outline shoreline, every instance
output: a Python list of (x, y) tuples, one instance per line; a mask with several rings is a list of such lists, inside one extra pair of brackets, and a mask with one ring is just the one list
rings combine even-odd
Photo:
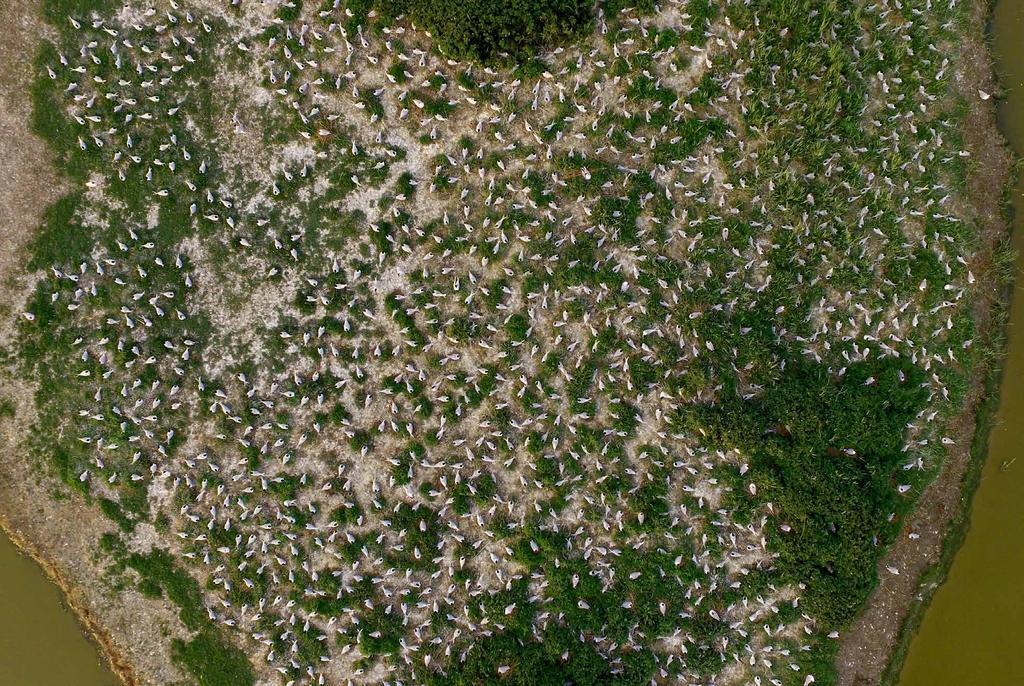
[[(48, 147), (31, 132), (32, 111), (26, 89), (32, 78), (31, 59), (45, 30), (42, 24), (37, 0), (5, 3), (0, 10), (0, 18), (9, 32), (0, 45), (0, 58), (14, 66), (0, 78), (0, 150), (5, 167), (10, 164), (7, 182), (0, 191), (0, 207), (5, 210), (0, 232), (5, 244), (4, 254), (0, 260), (0, 280), (5, 288), (0, 300), (0, 311), (6, 321), (0, 329), (0, 341), (8, 343), (13, 335), (11, 323), (20, 296), (28, 284), (21, 265), (26, 248), (40, 222), (43, 211), (59, 196), (61, 189)], [(45, 545), (38, 531), (32, 533), (33, 514), (24, 504), (43, 498), (42, 509), (73, 517), (79, 514), (71, 502), (56, 502), (49, 493), (49, 478), (35, 479), (31, 459), (22, 443), (31, 422), (32, 391), (5, 370), (1, 370), (0, 389), (3, 398), (13, 400), (18, 407), (17, 414), (0, 424), (0, 444), (5, 455), (5, 475), (0, 481), (0, 530), (21, 554), (31, 559), (60, 591), (62, 604), (71, 612), (87, 640), (98, 648), (97, 652), (111, 673), (125, 686), (137, 686), (139, 682), (126, 653), (118, 649), (108, 629), (89, 606), (82, 578), (72, 582), (70, 566)], [(34, 186), (39, 180), (47, 185), (40, 194)], [(27, 166), (31, 176), (19, 174)]]
[(0, 419), (0, 450), (6, 464), (0, 479), (0, 528), (20, 553), (30, 558), (60, 591), (62, 603), (74, 616), (86, 638), (95, 645), (103, 663), (123, 686), (165, 685), (180, 681), (180, 674), (171, 660), (169, 645), (162, 635), (179, 620), (163, 601), (147, 600), (131, 587), (112, 594), (104, 581), (105, 565), (97, 556), (99, 536), (111, 527), (96, 507), (75, 494), (63, 497), (67, 488), (56, 481), (47, 468), (39, 466), (26, 444), (35, 420), (34, 389), (17, 375), (6, 353), (12, 350), (15, 317), (35, 282), (24, 270), (27, 251), (46, 210), (65, 190), (48, 145), (33, 132), (30, 93), (36, 49), (51, 30), (42, 20), (39, 0), (6, 0), (0, 4), (0, 21), (7, 30), (0, 44), (0, 59), (11, 66), (0, 74), (0, 172), (6, 179), (0, 190), (0, 285), (0, 347), (6, 359), (0, 370), (0, 398), (14, 403), (15, 416)]
[[(922, 575), (919, 581), (919, 592), (915, 595), (881, 678), (880, 686), (896, 686), (913, 641), (920, 629), (934, 596), (947, 579), (952, 565), (970, 530), (974, 498), (981, 484), (981, 479), (988, 456), (990, 440), (1005, 392), (1003, 385), (1006, 381), (1005, 352), (1009, 343), (1008, 332), (1013, 295), (1020, 277), (1019, 271), (1015, 265), (1013, 276), (1003, 287), (1003, 292), (994, 309), (997, 330), (990, 332), (996, 338), (997, 362), (989, 369), (985, 381), (985, 397), (978, 410), (976, 429), (971, 448), (972, 454), (971, 463), (964, 477), (961, 500), (954, 519), (950, 522), (940, 559)], [(1024, 168), (1024, 158), (1012, 149), (996, 116), (995, 132), (1008, 148), (1012, 158), (1011, 165), (1004, 189), (1005, 194), (1003, 208), (1007, 240), (1013, 236), (1015, 216), (1024, 211), (1024, 205), (1015, 204), (1012, 197)], [(996, 83), (1002, 86), (995, 71), (995, 56), (992, 52), (993, 28), (993, 16), (996, 4), (1002, 0), (992, 0), (987, 8), (984, 37)], [(999, 99), (992, 106), (998, 112)]]
[[(879, 583), (851, 627), (842, 636), (836, 662), (840, 686), (895, 686), (911, 643), (922, 622), (933, 595), (945, 579), (969, 529), (972, 504), (986, 459), (992, 424), (1000, 406), (1006, 333), (1013, 282), (1001, 283), (996, 265), (996, 252), (1011, 233), (1013, 208), (1007, 196), (1016, 177), (1014, 154), (999, 125), (996, 100), (982, 101), (977, 89), (999, 94), (1000, 86), (990, 39), (995, 2), (990, 0), (973, 1), (972, 29), (962, 47), (956, 92), (970, 104), (969, 126), (964, 129), (965, 146), (978, 163), (971, 171), (965, 198), (979, 227), (980, 283), (979, 296), (973, 306), (980, 339), (989, 357), (971, 383), (963, 410), (950, 424), (959, 449), (951, 451), (905, 521), (900, 535), (878, 563)], [(909, 560), (916, 563), (916, 573), (908, 577), (886, 574), (886, 567)], [(906, 534), (918, 530), (922, 543), (917, 545)], [(929, 532), (920, 531), (921, 525), (933, 527)]]
[(980, 484), (984, 466), (987, 460), (989, 439), (1000, 404), (1002, 395), (1000, 391), (1005, 371), (1002, 364), (997, 364), (990, 369), (985, 382), (987, 396), (978, 411), (977, 428), (971, 450), (972, 454), (969, 466), (963, 478), (962, 494), (957, 510), (944, 539), (941, 557), (921, 575), (918, 581), (918, 591), (913, 597), (879, 682), (879, 686), (896, 686), (898, 682), (911, 645), (921, 626), (935, 594), (946, 580), (952, 565), (970, 530), (973, 501)]
[(49, 582), (57, 586), (61, 593), (61, 603), (72, 613), (88, 641), (96, 646), (104, 664), (124, 686), (139, 686), (140, 684), (128, 659), (116, 646), (99, 620), (85, 605), (80, 596), (80, 590), (65, 577), (57, 566), (25, 536), (10, 524), (4, 511), (0, 509), (0, 535), (4, 535), (13, 544), (20, 554), (27, 557), (40, 567)]

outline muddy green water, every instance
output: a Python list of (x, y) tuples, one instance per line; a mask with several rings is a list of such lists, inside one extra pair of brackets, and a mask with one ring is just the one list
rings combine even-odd
[(97, 647), (86, 638), (76, 618), (64, 607), (60, 590), (46, 578), (41, 569), (30, 559), (21, 555), (5, 535), (0, 533), (0, 642), (0, 685), (5, 686), (116, 686), (120, 683), (101, 661)]
[[(1024, 281), (1019, 270), (1011, 308), (1009, 343), (996, 426), (991, 435), (982, 480), (973, 500), (969, 531), (944, 584), (936, 593), (910, 649), (899, 686), (1024, 686)], [(1000, 126), (1018, 155), (1024, 152), (1024, 0), (998, 0), (994, 14), (993, 45), (1000, 77), (1009, 94), (1000, 107)], [(1024, 181), (1015, 190), (1016, 219), (1013, 231), (1019, 267), (1024, 267)]]

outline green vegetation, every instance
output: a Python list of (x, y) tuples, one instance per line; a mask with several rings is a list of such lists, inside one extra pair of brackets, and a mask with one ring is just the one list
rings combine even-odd
[(214, 630), (209, 628), (201, 631), (192, 639), (186, 642), (179, 639), (173, 639), (173, 650), (176, 659), (180, 661), (201, 686), (242, 686), (255, 683), (252, 669), (246, 656), (234, 646), (229, 644)]
[(557, 45), (581, 34), (591, 22), (591, 2), (587, 0), (468, 0), (464, 1), (442, 0), (380, 0), (381, 7), (392, 16), (407, 15), (417, 25), (431, 32), (443, 51), (456, 57), (488, 62), (506, 54), (516, 59), (526, 58), (540, 48)]
[[(938, 560), (923, 572), (918, 582), (919, 589), (902, 624), (893, 650), (881, 676), (882, 686), (897, 686), (913, 638), (919, 629), (934, 595), (945, 581), (957, 552), (962, 546), (969, 529), (972, 505), (989, 452), (989, 441), (996, 423), (1000, 402), (1000, 387), (1004, 380), (1004, 365), (1003, 352), (1007, 344), (1007, 336), (1010, 296), (1017, 278), (1013, 269), (1005, 269), (1014, 263), (1012, 251), (1008, 240), (997, 248), (996, 277), (1005, 297), (997, 301), (991, 314), (995, 323), (982, 344), (984, 352), (993, 358), (986, 368), (986, 374), (981, 401), (976, 410), (976, 422), (970, 450), (970, 461), (965, 471), (956, 510), (949, 522), (943, 538), (941, 554)], [(1007, 200), (1004, 205), (1004, 213), (1009, 214), (1011, 203)], [(1011, 226), (1010, 217), (1005, 216), (1006, 223)]]
[[(708, 683), (733, 664), (740, 679), (784, 684), (833, 683), (831, 630), (845, 628), (875, 584), (874, 567), (943, 457), (945, 435), (972, 375), (985, 368), (971, 317), (975, 281), (966, 261), (980, 237), (960, 208), (967, 170), (960, 132), (966, 115), (945, 60), (962, 10), (947, 3), (907, 2), (902, 10), (797, 1), (648, 3), (361, 1), (316, 3), (293, 0), (266, 15), (241, 5), (219, 20), (192, 6), (124, 21), (103, 7), (87, 22), (80, 4), (49, 8), (70, 15), (37, 59), (36, 124), (67, 171), (74, 191), (50, 209), (32, 249), (38, 283), (19, 322), (20, 364), (38, 382), (36, 447), (65, 483), (97, 504), (117, 528), (100, 546), (146, 597), (176, 605), (186, 637), (173, 642), (174, 656), (201, 685), (318, 679), (327, 660), (351, 665), (352, 677), (443, 684), (589, 684)], [(144, 555), (125, 542), (151, 530), (162, 544)]]
[(750, 402), (732, 395), (716, 405), (694, 405), (680, 413), (679, 428), (706, 436), (713, 445), (737, 449), (749, 459), (755, 483), (776, 506), (791, 529), (775, 536), (773, 548), (779, 552), (779, 564), (788, 579), (808, 585), (803, 603), (809, 613), (830, 625), (841, 627), (851, 620), (876, 583), (875, 568), (879, 548), (892, 540), (898, 530), (889, 515), (906, 511), (908, 506), (896, 495), (895, 483), (903, 458), (901, 448), (905, 428), (925, 399), (920, 372), (911, 365), (889, 360), (876, 363), (855, 363), (837, 382), (820, 367), (800, 361), (788, 365), (781, 378)]

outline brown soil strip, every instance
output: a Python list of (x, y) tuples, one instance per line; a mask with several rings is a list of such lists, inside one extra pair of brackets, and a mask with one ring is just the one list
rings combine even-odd
[[(899, 645), (901, 631), (920, 590), (921, 577), (943, 559), (943, 545), (952, 524), (964, 518), (968, 497), (964, 497), (965, 479), (975, 459), (984, 460), (985, 450), (972, 451), (976, 430), (988, 431), (979, 414), (991, 390), (986, 382), (992, 370), (980, 370), (969, 389), (965, 409), (951, 427), (948, 435), (955, 440), (936, 479), (926, 488), (914, 513), (905, 521), (902, 532), (878, 564), (879, 584), (862, 613), (842, 638), (837, 659), (840, 686), (865, 686), (881, 683), (891, 656)], [(995, 103), (981, 100), (977, 91), (998, 92), (991, 56), (985, 43), (985, 29), (990, 7), (985, 0), (975, 0), (972, 24), (960, 46), (956, 87), (970, 105), (969, 125), (965, 132), (965, 145), (974, 160), (968, 186), (969, 216), (976, 221), (980, 237), (978, 249), (971, 261), (972, 270), (979, 276), (979, 294), (972, 310), (980, 341), (994, 334), (1001, 323), (996, 315), (1006, 294), (993, 267), (995, 250), (1008, 233), (1002, 205), (1011, 167), (1011, 156), (998, 130)], [(899, 575), (891, 574), (886, 567), (897, 567)], [(916, 532), (920, 538), (910, 539), (909, 533)]]
[[(180, 683), (181, 675), (171, 661), (168, 636), (177, 631), (178, 617), (161, 602), (148, 600), (132, 589), (113, 593), (103, 579), (105, 564), (96, 551), (100, 534), (112, 527), (102, 514), (77, 496), (61, 496), (66, 492), (30, 454), (23, 445), (35, 418), (34, 389), (9, 368), (0, 368), (0, 397), (14, 402), (17, 411), (13, 419), (0, 419), (0, 526), (17, 547), (39, 564), (50, 579), (63, 591), (66, 605), (78, 616), (87, 634), (99, 645), (110, 667), (126, 686)], [(11, 350), (16, 319), (35, 282), (25, 271), (29, 244), (47, 206), (59, 197), (62, 190), (46, 143), (31, 133), (31, 104), (29, 100), (33, 59), (41, 36), (47, 35), (48, 28), (39, 17), (38, 0), (0, 0), (0, 65), (0, 190), (0, 352)]]
[(109, 668), (125, 686), (136, 686), (140, 683), (136, 677), (131, 665), (120, 652), (98, 620), (85, 604), (78, 589), (67, 580), (58, 567), (38, 551), (32, 543), (22, 535), (0, 514), (0, 528), (18, 549), (22, 553), (34, 560), (42, 569), (51, 582), (58, 586), (62, 591), (65, 605), (75, 614), (87, 634), (101, 649)]

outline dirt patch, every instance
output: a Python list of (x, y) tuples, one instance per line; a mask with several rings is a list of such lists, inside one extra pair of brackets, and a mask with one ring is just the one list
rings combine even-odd
[[(944, 541), (951, 524), (960, 512), (965, 478), (972, 463), (972, 445), (978, 421), (978, 412), (986, 397), (986, 369), (974, 378), (962, 413), (951, 425), (949, 435), (954, 441), (936, 479), (925, 490), (914, 513), (905, 522), (901, 534), (878, 565), (879, 584), (862, 613), (841, 640), (837, 661), (841, 686), (861, 686), (880, 683), (899, 640), (904, 623), (918, 593), (921, 576), (942, 559)], [(969, 125), (964, 132), (966, 148), (974, 160), (968, 188), (969, 214), (977, 224), (980, 243), (970, 265), (980, 282), (972, 315), (982, 337), (1000, 324), (994, 315), (1004, 292), (993, 265), (995, 250), (1008, 232), (1003, 213), (1003, 191), (1008, 181), (1012, 158), (998, 129), (994, 102), (982, 100), (977, 91), (998, 92), (990, 54), (983, 38), (989, 10), (987, 2), (975, 1), (971, 29), (966, 33), (958, 60), (956, 89), (970, 105)]]
[[(19, 379), (13, 369), (0, 369), (0, 396), (15, 403), (16, 413), (12, 419), (0, 419), (0, 454), (4, 463), (0, 478), (0, 526), (20, 550), (32, 557), (64, 592), (66, 603), (80, 619), (86, 632), (99, 644), (112, 670), (125, 684), (170, 684), (182, 678), (171, 662), (167, 635), (174, 632), (178, 621), (173, 611), (132, 591), (113, 593), (102, 579), (106, 568), (96, 548), (99, 535), (110, 528), (109, 520), (75, 496), (54, 497), (64, 490), (33, 459), (23, 445), (35, 419), (34, 388)], [(0, 157), (0, 271), (0, 347), (7, 350), (13, 339), (15, 322), (35, 281), (25, 270), (29, 245), (46, 207), (59, 197), (62, 190), (46, 143), (31, 133), (31, 105), (28, 95), (33, 76), (31, 66), (39, 38), (49, 31), (39, 18), (37, 0), (4, 0), (0, 5), (0, 26), (4, 26), (0, 49)]]

